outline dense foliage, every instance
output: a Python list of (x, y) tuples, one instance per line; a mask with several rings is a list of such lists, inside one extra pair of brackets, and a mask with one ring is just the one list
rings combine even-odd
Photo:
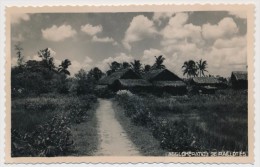
[(143, 97), (127, 93), (118, 93), (116, 99), (123, 108), (126, 116), (130, 118), (132, 122), (138, 126), (143, 126), (148, 128), (152, 133), (155, 138), (159, 140), (162, 148), (168, 151), (208, 151), (212, 150), (219, 151), (247, 151), (248, 148), (247, 143), (247, 92), (245, 91), (238, 92), (231, 90), (223, 90), (225, 91), (220, 91), (215, 95), (198, 95), (187, 97), (189, 96), (178, 96), (165, 98), (161, 98), (150, 95)]
[(36, 98), (27, 98), (20, 100), (14, 100), (12, 103), (12, 123), (11, 136), (12, 144), (11, 155), (15, 157), (19, 156), (57, 156), (68, 155), (73, 151), (74, 147), (74, 140), (70, 129), (72, 125), (76, 123), (78, 124), (86, 120), (87, 117), (89, 116), (88, 111), (97, 101), (96, 97), (92, 95), (84, 96), (63, 96), (51, 95), (47, 97), (44, 96)]

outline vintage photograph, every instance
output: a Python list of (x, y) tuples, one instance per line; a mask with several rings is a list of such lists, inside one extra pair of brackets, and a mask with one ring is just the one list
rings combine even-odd
[(10, 120), (10, 157), (52, 157), (113, 156), (204, 157), (249, 157), (249, 151), (249, 114), (248, 101), (249, 97), (248, 58), (248, 44), (248, 19), (246, 10), (186, 11), (180, 11), (168, 10), (164, 12), (71, 12), (36, 12), (10, 13), (10, 78), (11, 82), (10, 91), (11, 95)]

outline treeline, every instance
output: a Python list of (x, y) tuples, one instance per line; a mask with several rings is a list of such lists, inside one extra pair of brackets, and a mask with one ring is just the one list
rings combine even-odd
[(54, 63), (54, 59), (51, 54), (50, 49), (47, 48), (39, 51), (38, 55), (41, 59), (40, 61), (32, 60), (24, 61), (24, 57), (22, 55), (22, 48), (16, 45), (15, 50), (16, 48), (17, 54), (17, 66), (13, 66), (11, 70), (11, 80), (12, 96), (14, 97), (18, 95), (24, 94), (28, 95), (29, 94), (38, 94), (51, 92), (68, 93), (67, 76), (70, 75), (68, 68), (71, 64), (71, 61), (67, 59), (63, 60), (60, 65), (56, 66)]
[[(143, 75), (151, 70), (158, 69), (164, 69), (166, 68), (164, 64), (165, 58), (161, 55), (157, 57), (155, 55), (155, 60), (152, 65), (146, 64), (142, 64), (140, 60), (135, 60), (132, 62), (124, 62), (120, 63), (115, 61), (109, 64), (109, 69), (103, 73), (97, 66), (88, 71), (82, 69), (77, 72), (74, 77), (67, 77), (71, 75), (68, 69), (72, 62), (68, 59), (63, 60), (60, 65), (55, 65), (53, 55), (51, 55), (51, 51), (47, 48), (39, 51), (38, 55), (41, 59), (40, 61), (32, 60), (24, 61), (24, 57), (22, 53), (23, 48), (19, 45), (15, 45), (15, 48), (17, 56), (17, 65), (12, 67), (11, 72), (11, 79), (12, 95), (13, 97), (20, 96), (24, 94), (39, 94), (52, 92), (61, 93), (65, 94), (70, 92), (80, 94), (93, 93), (95, 85), (99, 82), (97, 81), (104, 76), (108, 76), (117, 71), (123, 69), (130, 68), (138, 74)], [(188, 60), (190, 61), (185, 61), (182, 67), (183, 75), (189, 78), (197, 76), (205, 76), (205, 72), (207, 72), (207, 62), (202, 60), (196, 62), (192, 60)]]

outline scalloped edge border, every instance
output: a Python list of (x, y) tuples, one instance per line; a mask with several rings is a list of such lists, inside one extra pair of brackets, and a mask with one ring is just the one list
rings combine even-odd
[[(252, 53), (252, 56), (248, 56), (249, 76), (249, 91), (247, 92), (252, 94), (248, 96), (250, 102), (248, 110), (253, 110), (248, 112), (249, 118), (253, 121), (248, 123), (248, 128), (250, 133), (249, 138), (249, 154), (253, 154), (253, 155), (246, 157), (175, 157), (159, 157), (159, 162), (157, 157), (124, 157), (120, 156), (112, 157), (101, 156), (95, 157), (64, 157), (40, 158), (36, 157), (16, 158), (12, 158), (6, 154), (10, 151), (10, 144), (9, 147), (5, 145), (5, 164), (45, 164), (71, 164), (69, 163), (76, 164), (82, 163), (91, 164), (127, 164), (129, 163), (134, 164), (141, 163), (148, 164), (157, 163), (192, 164), (204, 163), (217, 164), (236, 164), (243, 163), (250, 164), (254, 163), (254, 136), (255, 131), (254, 104), (255, 93), (254, 76), (255, 46), (255, 19), (256, 17), (255, 12), (256, 8), (254, 3), (250, 2), (248, 3), (196, 3), (192, 4), (190, 3), (160, 4), (146, 4), (112, 5), (73, 5), (75, 4), (67, 5), (20, 5), (14, 6), (6, 5), (5, 8), (5, 29), (4, 27), (6, 37), (5, 44), (5, 79), (10, 77), (10, 60), (8, 54), (11, 46), (6, 43), (10, 42), (10, 34), (10, 20), (7, 16), (10, 9), (16, 9), (15, 13), (21, 10), (42, 9), (37, 11), (33, 11), (33, 13), (56, 12), (56, 13), (63, 12), (68, 8), (72, 9), (67, 12), (73, 12), (73, 9), (77, 13), (86, 12), (98, 12), (96, 10), (105, 9), (106, 12), (111, 12), (111, 8), (122, 8), (124, 13), (126, 8), (132, 8), (130, 12), (138, 12), (137, 8), (141, 8), (140, 12), (153, 12), (156, 8), (173, 7), (184, 7), (186, 8), (191, 7), (193, 8), (198, 7), (202, 8), (209, 7), (210, 10), (224, 6), (224, 10), (228, 7), (232, 6), (241, 7), (247, 7), (247, 12), (249, 12), (252, 20), (250, 20), (251, 25), (247, 24), (248, 29), (247, 35), (247, 39), (251, 39), (251, 46), (247, 48), (247, 52)], [(8, 134), (10, 126), (10, 122), (7, 122), (10, 117), (7, 113), (10, 109), (10, 105), (6, 99), (8, 98), (10, 103), (10, 93), (6, 90), (5, 102), (5, 128), (4, 137), (6, 142), (11, 133)], [(5, 89), (10, 91), (10, 81), (5, 80)], [(89, 9), (89, 11), (76, 11), (76, 8)], [(198, 11), (198, 9), (189, 9), (188, 11)], [(51, 11), (58, 8), (63, 11)], [(179, 8), (177, 11), (186, 11)], [(254, 28), (249, 29), (250, 26), (254, 26)], [(165, 11), (165, 9), (156, 11)], [(215, 11), (222, 10), (223, 12), (223, 9), (219, 9)], [(252, 11), (248, 11), (249, 7)], [(135, 159), (130, 161), (127, 159)], [(249, 31), (253, 31), (250, 34)], [(251, 151), (250, 147), (253, 147)], [(173, 159), (175, 160), (168, 160)]]

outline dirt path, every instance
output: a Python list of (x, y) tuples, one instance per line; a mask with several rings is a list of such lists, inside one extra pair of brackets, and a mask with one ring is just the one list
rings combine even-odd
[(133, 156), (140, 155), (140, 154), (134, 145), (128, 138), (125, 131), (123, 129), (119, 122), (116, 120), (114, 110), (112, 106), (112, 101), (107, 99), (99, 99), (99, 106), (97, 109), (97, 113), (96, 111), (98, 122), (98, 131), (100, 139), (100, 144), (96, 154), (97, 156), (101, 155), (110, 156)]

